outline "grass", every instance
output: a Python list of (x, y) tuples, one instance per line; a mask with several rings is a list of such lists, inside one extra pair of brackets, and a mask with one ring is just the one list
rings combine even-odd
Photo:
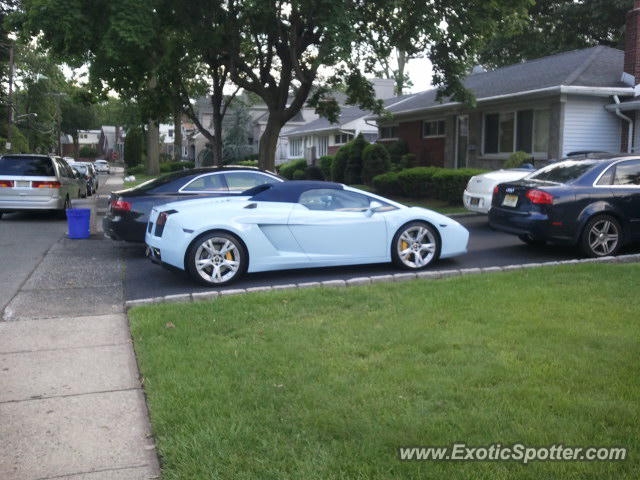
[(143, 183), (149, 180), (156, 178), (156, 176), (141, 174), (139, 175), (135, 175), (136, 180), (134, 181), (128, 182), (124, 182), (124, 188), (131, 188)]
[[(470, 213), (461, 205), (452, 205), (445, 201), (433, 199), (414, 199), (406, 197), (382, 195), (392, 200), (408, 206), (414, 206), (429, 209), (443, 214)], [(357, 188), (367, 192), (376, 193), (373, 188), (366, 185), (351, 185), (355, 188)]]
[[(640, 420), (639, 355), (640, 265), (585, 265), (507, 273), (341, 289), (318, 289), (250, 294), (242, 297), (224, 297), (208, 303), (164, 304), (130, 310), (131, 325), (165, 480), (192, 478), (223, 479), (498, 479), (611, 479), (634, 478), (640, 468), (638, 428)], [(445, 445), (461, 441), (475, 446), (521, 442), (529, 445), (622, 446), (629, 448), (628, 460), (621, 462), (542, 462), (530, 464), (483, 462), (399, 462), (398, 446)]]

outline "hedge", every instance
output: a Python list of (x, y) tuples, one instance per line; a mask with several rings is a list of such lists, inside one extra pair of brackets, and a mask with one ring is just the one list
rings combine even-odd
[(243, 161), (233, 162), (233, 165), (239, 166), (252, 167), (258, 167), (258, 160), (241, 160)]
[(330, 155), (320, 157), (319, 161), (319, 165), (324, 177), (324, 179), (328, 181), (332, 179), (332, 167), (334, 159), (334, 156)]
[(370, 144), (365, 147), (362, 156), (362, 180), (367, 185), (372, 185), (372, 181), (375, 176), (385, 173), (391, 170), (391, 162), (389, 153), (385, 147), (379, 144)]
[(305, 176), (304, 178), (307, 180), (317, 180), (321, 181), (325, 179), (325, 178), (322, 171), (320, 167), (313, 165), (309, 166), (308, 166), (304, 172)]
[(372, 180), (377, 192), (383, 195), (401, 195), (411, 198), (429, 198), (441, 200), (454, 204), (462, 203), (462, 196), (470, 178), (486, 172), (485, 170), (465, 169), (448, 169), (436, 167), (417, 167), (399, 172), (392, 172), (377, 176)]
[(362, 184), (362, 178), (363, 156), (364, 149), (370, 144), (361, 133), (355, 139), (350, 142), (351, 146), (350, 145), (349, 153), (344, 176), (345, 183), (350, 184)]
[(305, 159), (297, 159), (281, 165), (278, 167), (278, 171), (281, 176), (289, 180), (293, 180), (295, 172), (300, 171), (304, 177), (304, 172), (307, 167), (307, 163)]
[(334, 182), (341, 183), (345, 183), (345, 173), (350, 152), (351, 144), (349, 143), (339, 149), (336, 154), (332, 163), (331, 173), (331, 177)]
[(194, 162), (164, 162), (160, 164), (160, 173), (167, 173), (185, 170), (194, 168)]

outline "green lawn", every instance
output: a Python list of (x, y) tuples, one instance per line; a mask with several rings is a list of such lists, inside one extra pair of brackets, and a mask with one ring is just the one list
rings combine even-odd
[[(451, 205), (445, 201), (433, 199), (414, 199), (405, 197), (382, 195), (385, 197), (408, 206), (412, 206), (421, 207), (436, 211), (443, 214), (471, 213), (461, 205)], [(374, 193), (376, 193), (373, 188), (365, 185), (351, 185), (355, 188)]]
[[(640, 361), (640, 265), (580, 265), (487, 275), (341, 289), (315, 289), (225, 297), (207, 303), (155, 305), (130, 310), (131, 326), (165, 479), (488, 479), (612, 479), (637, 478), (639, 467)], [(446, 445), (461, 441), (474, 446), (520, 442), (531, 445), (625, 446), (630, 451), (623, 463), (547, 462), (528, 464), (484, 462), (399, 462), (398, 446)]]
[(124, 182), (123, 188), (131, 188), (152, 179), (156, 177), (156, 176), (142, 174), (140, 175), (135, 175), (136, 179), (135, 181), (129, 182)]

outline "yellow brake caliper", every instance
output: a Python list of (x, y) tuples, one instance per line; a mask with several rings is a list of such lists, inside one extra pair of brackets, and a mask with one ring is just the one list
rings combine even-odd
[(233, 257), (231, 251), (228, 251), (225, 256), (226, 259), (231, 261), (232, 259), (233, 261)]
[(406, 241), (402, 240), (404, 241), (401, 241), (401, 249), (402, 251), (406, 250), (409, 246), (409, 245)]

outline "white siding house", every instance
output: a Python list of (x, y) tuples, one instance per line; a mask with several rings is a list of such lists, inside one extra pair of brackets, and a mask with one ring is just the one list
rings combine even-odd
[(569, 152), (584, 150), (596, 150), (608, 152), (616, 152), (620, 151), (621, 127), (620, 119), (613, 113), (604, 108), (612, 102), (606, 97), (586, 97), (569, 95), (567, 99), (564, 112), (563, 146), (562, 153), (566, 156)]

